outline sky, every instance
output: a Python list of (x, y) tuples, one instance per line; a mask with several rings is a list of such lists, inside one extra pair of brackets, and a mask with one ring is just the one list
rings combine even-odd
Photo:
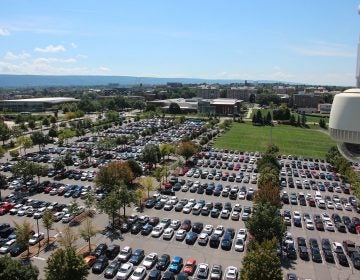
[(84, 75), (121, 75), (155, 77), (266, 80), (275, 80), (309, 84), (354, 86), (355, 82), (356, 56), (360, 32), (359, 0), (164, 0), (4, 0), (0, 0), (0, 74)]

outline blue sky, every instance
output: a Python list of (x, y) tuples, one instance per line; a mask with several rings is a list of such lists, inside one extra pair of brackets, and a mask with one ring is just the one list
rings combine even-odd
[(344, 85), (352, 86), (355, 82), (356, 50), (360, 32), (360, 16), (357, 12), (360, 1), (356, 0), (177, 0), (108, 0), (0, 0), (0, 74), (44, 74), (67, 75), (72, 74), (125, 75), (163, 77), (179, 77), (262, 80), (266, 79), (319, 84)]

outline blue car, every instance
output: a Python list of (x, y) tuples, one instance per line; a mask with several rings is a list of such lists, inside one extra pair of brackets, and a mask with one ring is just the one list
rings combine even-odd
[(142, 261), (145, 256), (144, 254), (144, 250), (142, 249), (136, 249), (132, 256), (131, 257), (129, 261), (131, 263), (134, 265), (139, 265), (141, 261)]
[(183, 260), (182, 257), (177, 256), (175, 257), (174, 257), (170, 264), (169, 269), (169, 271), (176, 273), (179, 273), (182, 268), (183, 264)]
[(196, 232), (189, 232), (188, 234), (187, 232), (186, 238), (185, 240), (186, 244), (191, 245), (193, 245), (197, 239), (198, 235)]
[(321, 191), (325, 191), (325, 186), (322, 184), (319, 185), (319, 190)]

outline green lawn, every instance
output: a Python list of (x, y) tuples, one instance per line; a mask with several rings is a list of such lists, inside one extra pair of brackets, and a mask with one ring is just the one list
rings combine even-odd
[(214, 147), (217, 148), (224, 148), (243, 151), (264, 151), (270, 142), (271, 129), (272, 131), (272, 142), (278, 146), (281, 154), (313, 157), (320, 158), (324, 158), (329, 148), (335, 144), (328, 135), (313, 129), (299, 128), (286, 125), (281, 125), (272, 127), (266, 126), (262, 127), (254, 126), (248, 123), (238, 124), (240, 123), (234, 123), (231, 129), (215, 140)]

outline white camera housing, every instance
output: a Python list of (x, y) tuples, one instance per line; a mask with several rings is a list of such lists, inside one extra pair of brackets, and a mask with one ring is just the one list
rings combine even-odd
[(343, 156), (349, 160), (352, 161), (360, 162), (360, 88), (346, 90), (339, 94), (335, 95), (332, 106), (329, 123), (329, 131), (331, 138), (337, 142), (338, 149)]

